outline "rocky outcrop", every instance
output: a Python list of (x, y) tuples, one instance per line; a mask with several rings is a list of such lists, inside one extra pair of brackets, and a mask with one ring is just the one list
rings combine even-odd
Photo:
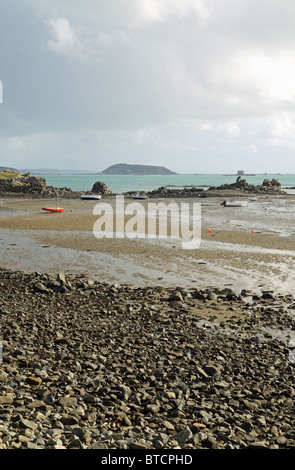
[(250, 184), (239, 176), (235, 182), (231, 184), (223, 184), (220, 186), (213, 186), (206, 190), (197, 186), (189, 186), (178, 189), (167, 186), (163, 186), (146, 193), (149, 198), (185, 198), (214, 196), (216, 191), (221, 191), (229, 193), (234, 193), (238, 191), (243, 193), (262, 194), (287, 194), (282, 190), (280, 181), (276, 179), (270, 180), (266, 178), (261, 185), (257, 185)]
[(205, 193), (203, 189), (204, 188), (194, 187), (185, 187), (181, 189), (172, 188), (167, 186), (163, 186), (151, 191), (150, 191), (146, 193), (149, 198), (171, 198), (184, 197), (182, 198), (198, 197), (199, 193)]
[(5, 171), (0, 174), (0, 192), (15, 192), (19, 193), (26, 192), (39, 192), (46, 188), (46, 180), (39, 176), (34, 176), (30, 173), (23, 174), (17, 171)]
[(54, 198), (58, 196), (60, 198), (79, 198), (82, 193), (74, 191), (72, 189), (64, 187), (59, 189), (55, 187), (46, 185), (46, 180), (39, 176), (33, 176), (31, 173), (23, 174), (17, 172), (12, 178), (4, 179), (0, 179), (0, 195), (8, 197), (17, 197), (24, 196), (34, 198)]
[(262, 184), (257, 186), (250, 184), (244, 179), (239, 176), (235, 183), (229, 184), (224, 184), (220, 186), (216, 187), (210, 187), (208, 191), (217, 190), (238, 190), (242, 192), (249, 193), (268, 193), (275, 194), (279, 193), (284, 194), (286, 193), (281, 189), (281, 183), (276, 179), (269, 180), (268, 178), (265, 178)]
[(45, 178), (39, 176), (35, 176), (30, 173), (23, 174), (17, 171), (5, 171), (0, 174), (0, 194), (8, 197), (27, 196), (35, 198), (53, 198), (58, 197), (62, 199), (71, 199), (80, 198), (82, 194), (92, 194), (111, 195), (113, 194), (106, 185), (104, 182), (99, 181), (94, 184), (92, 190), (87, 192), (75, 191), (70, 188), (65, 187), (57, 188), (53, 186), (47, 186)]
[(100, 181), (97, 181), (93, 186), (91, 192), (92, 194), (109, 195), (113, 195), (113, 192), (108, 188), (106, 184)]

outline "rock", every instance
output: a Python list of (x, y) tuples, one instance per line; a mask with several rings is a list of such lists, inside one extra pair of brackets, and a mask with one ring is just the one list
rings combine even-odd
[(214, 292), (210, 291), (207, 296), (207, 299), (210, 300), (217, 300), (217, 296)]
[(12, 404), (13, 402), (13, 395), (11, 394), (6, 394), (8, 395), (0, 396), (0, 405), (3, 404)]
[(147, 448), (147, 447), (146, 443), (136, 442), (131, 442), (130, 446), (132, 450), (133, 449), (140, 449), (138, 450), (142, 449), (142, 450)]
[(91, 191), (92, 194), (107, 195), (113, 195), (113, 192), (108, 188), (106, 184), (100, 181), (99, 181), (95, 183), (94, 184)]
[(64, 283), (65, 285), (66, 281), (65, 274), (63, 273), (59, 273), (57, 276), (56, 280), (60, 283)]
[(82, 449), (83, 447), (83, 445), (79, 438), (73, 438), (69, 443), (67, 447), (68, 449), (73, 448)]
[(62, 424), (70, 426), (75, 425), (79, 423), (79, 419), (78, 421), (77, 417), (70, 415), (63, 415), (61, 418), (61, 420)]
[(29, 428), (29, 429), (33, 430), (37, 429), (38, 425), (34, 422), (30, 420), (26, 419), (21, 419), (20, 423), (20, 427), (21, 426), (25, 428)]
[(173, 436), (173, 439), (177, 441), (180, 444), (185, 444), (188, 440), (192, 438), (193, 435), (192, 432), (188, 426), (186, 426), (183, 430), (179, 431), (176, 435)]
[(250, 448), (255, 449), (264, 449), (268, 448), (268, 445), (266, 441), (255, 441), (250, 444)]
[(206, 375), (212, 377), (216, 379), (217, 379), (220, 377), (221, 373), (221, 367), (219, 364), (215, 365), (211, 365), (209, 364), (204, 367)]
[(162, 425), (166, 427), (165, 428), (169, 430), (173, 430), (173, 432), (175, 428), (173, 424), (174, 423), (169, 422), (171, 421), (164, 420), (162, 424), (164, 424)]
[(37, 282), (34, 287), (37, 292), (48, 292), (48, 290), (44, 284), (40, 282)]
[(0, 370), (0, 381), (6, 381), (8, 376), (8, 374), (2, 370)]
[(149, 404), (147, 405), (146, 406), (146, 411), (149, 412), (154, 413), (152, 414), (157, 413), (158, 413), (160, 409), (160, 406), (157, 404)]
[(169, 439), (169, 435), (168, 435), (164, 433), (160, 433), (155, 437), (154, 441), (155, 447), (160, 449), (163, 448), (164, 445), (168, 443)]
[(176, 292), (172, 294), (171, 294), (168, 299), (168, 301), (178, 301), (183, 302), (183, 298), (181, 293), (180, 292)]
[(35, 385), (41, 385), (42, 381), (42, 378), (38, 377), (30, 376), (29, 378), (28, 376), (26, 380), (28, 384)]
[(59, 401), (60, 405), (64, 407), (69, 407), (76, 406), (77, 404), (77, 399), (74, 397), (69, 396), (67, 397), (62, 397)]

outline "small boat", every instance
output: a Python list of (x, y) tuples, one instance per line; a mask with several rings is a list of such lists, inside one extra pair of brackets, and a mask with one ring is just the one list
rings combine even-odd
[[(55, 207), (50, 207), (42, 208), (42, 210), (50, 212), (64, 212), (64, 209), (57, 206)], [(57, 175), (57, 185), (56, 200), (56, 204), (58, 204), (59, 188), (59, 175)]]
[(52, 212), (64, 212), (64, 209), (62, 208), (56, 207), (54, 208), (42, 208), (42, 210)]
[(198, 197), (201, 198), (207, 198), (207, 195), (205, 194), (199, 194)]
[(234, 199), (233, 199), (229, 201), (226, 199), (220, 204), (226, 207), (244, 207), (247, 203), (247, 201), (238, 201)]
[(81, 199), (84, 200), (97, 200), (101, 199), (101, 195), (81, 195)]
[(146, 199), (146, 195), (144, 194), (135, 194), (131, 196), (133, 197), (131, 198), (136, 199)]

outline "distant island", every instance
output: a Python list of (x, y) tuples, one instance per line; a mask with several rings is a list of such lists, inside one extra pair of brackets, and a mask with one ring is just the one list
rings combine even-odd
[(169, 175), (178, 174), (164, 167), (158, 166), (140, 165), (138, 164), (134, 165), (123, 163), (125, 164), (116, 164), (109, 167), (101, 172), (101, 174), (110, 175)]

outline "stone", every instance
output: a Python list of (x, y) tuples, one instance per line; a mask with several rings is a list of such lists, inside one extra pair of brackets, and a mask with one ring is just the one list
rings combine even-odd
[(146, 406), (146, 411), (149, 412), (154, 413), (158, 413), (160, 409), (160, 405), (158, 404), (149, 404), (147, 405)]
[(79, 423), (79, 419), (78, 421), (77, 417), (70, 415), (63, 415), (60, 420), (63, 425), (69, 425), (69, 426), (78, 424)]
[(72, 407), (77, 405), (77, 399), (75, 397), (67, 396), (69, 397), (65, 396), (67, 397), (62, 397), (59, 401), (60, 405), (64, 407)]
[(174, 432), (175, 428), (174, 425), (170, 421), (164, 420), (162, 424), (164, 424), (162, 425), (166, 427), (165, 428), (169, 430), (173, 430)]
[(268, 445), (266, 441), (255, 441), (250, 444), (250, 448), (257, 449), (264, 449), (268, 448)]
[(34, 430), (37, 429), (38, 425), (34, 422), (30, 420), (26, 419), (21, 419), (20, 424), (22, 427), (27, 428)]
[(34, 287), (37, 292), (48, 292), (48, 290), (46, 286), (42, 283), (41, 282), (37, 282)]
[(187, 426), (182, 430), (178, 432), (178, 433), (173, 436), (173, 439), (177, 441), (180, 444), (185, 444), (188, 440), (192, 438), (193, 434), (189, 427)]
[(183, 302), (183, 298), (181, 293), (180, 292), (176, 292), (172, 294), (171, 294), (168, 299), (168, 301), (172, 301)]
[(65, 274), (63, 273), (59, 273), (57, 276), (56, 280), (60, 283), (64, 283), (65, 285), (66, 281)]
[(8, 395), (0, 396), (0, 405), (3, 404), (12, 404), (13, 402), (13, 395), (11, 394), (6, 394)]
[(6, 381), (8, 376), (8, 374), (2, 370), (0, 370), (0, 381)]
[(207, 296), (207, 299), (210, 300), (217, 300), (217, 296), (214, 292), (210, 291)]
[(26, 380), (28, 384), (33, 385), (41, 385), (42, 381), (42, 378), (41, 377), (29, 376)]
[(95, 194), (106, 195), (112, 195), (113, 193), (107, 186), (106, 184), (100, 181), (97, 181), (93, 186), (91, 192), (91, 193)]

